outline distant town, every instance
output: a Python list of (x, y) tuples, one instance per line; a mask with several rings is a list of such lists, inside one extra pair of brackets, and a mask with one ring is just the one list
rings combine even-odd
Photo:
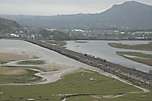
[(152, 30), (142, 30), (128, 31), (130, 30), (123, 31), (116, 29), (57, 29), (45, 28), (41, 28), (33, 29), (29, 27), (23, 27), (11, 32), (0, 34), (0, 37), (17, 38), (35, 39), (41, 39), (56, 40), (152, 40)]

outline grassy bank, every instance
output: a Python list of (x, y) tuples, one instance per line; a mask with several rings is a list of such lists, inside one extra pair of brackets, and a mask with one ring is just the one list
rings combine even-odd
[[(85, 96), (77, 96), (68, 98), (67, 101), (101, 101), (122, 101), (122, 99), (123, 97), (123, 101), (151, 101), (152, 98), (151, 93), (143, 94), (127, 94), (130, 92), (138, 92), (142, 91), (134, 87), (123, 83), (117, 80), (103, 76), (95, 72), (89, 71), (79, 71), (74, 73), (64, 76), (61, 80), (51, 84), (40, 85), (28, 86), (0, 86), (0, 92), (2, 92), (2, 94), (0, 96), (0, 100), (3, 101), (27, 101), (27, 99), (35, 99), (35, 101), (61, 101), (61, 97), (62, 99), (64, 96), (64, 94), (87, 94), (89, 93), (91, 95)], [(119, 94), (124, 94), (124, 96), (122, 97), (114, 98), (103, 98), (102, 96), (112, 95), (116, 95)], [(92, 96), (95, 94), (97, 96)]]
[(131, 60), (141, 63), (152, 66), (152, 54), (146, 54), (138, 52), (117, 52), (117, 54)]
[(37, 74), (37, 72), (27, 69), (20, 67), (0, 67), (0, 84), (16, 83), (27, 83), (40, 80), (41, 78), (34, 75), (36, 72)]
[(116, 98), (110, 98), (109, 96), (109, 99), (107, 95), (107, 98), (102, 96), (103, 97), (99, 96), (85, 96), (73, 97), (66, 101), (151, 101), (152, 95), (152, 93), (144, 94), (140, 93), (142, 94), (137, 94), (133, 93), (131, 94), (127, 94), (127, 95)]
[(130, 45), (119, 43), (109, 43), (110, 46), (115, 48), (119, 48), (128, 49), (139, 50), (152, 51), (152, 42), (151, 42), (147, 44), (142, 44)]

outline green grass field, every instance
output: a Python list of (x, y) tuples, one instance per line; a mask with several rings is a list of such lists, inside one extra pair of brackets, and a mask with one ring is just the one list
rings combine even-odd
[(140, 93), (142, 94), (130, 94), (117, 98), (105, 98), (98, 96), (97, 97), (91, 96), (84, 96), (76, 97), (72, 97), (68, 100), (66, 101), (151, 101), (152, 97), (152, 93), (144, 94)]
[(152, 42), (151, 42), (147, 44), (142, 44), (130, 45), (119, 43), (109, 43), (110, 46), (115, 48), (119, 48), (128, 49), (139, 50), (152, 51)]
[[(152, 54), (146, 54), (139, 52), (117, 52), (117, 54), (131, 60), (141, 63), (152, 66)], [(130, 55), (131, 57), (129, 57)], [(134, 57), (132, 57), (132, 56), (133, 56)]]
[[(152, 97), (152, 94), (150, 93), (144, 94), (139, 92), (141, 92), (142, 91), (134, 87), (120, 82), (120, 81), (110, 78), (103, 76), (95, 72), (87, 71), (77, 71), (77, 72), (70, 74), (69, 74), (65, 76), (60, 80), (54, 83), (50, 84), (39, 85), (27, 86), (0, 86), (0, 101), (27, 101), (27, 99), (35, 99), (35, 101), (60, 101), (64, 94), (92, 94), (94, 95), (83, 96), (79, 96), (71, 97), (67, 98), (67, 101), (151, 101)], [(102, 96), (112, 95), (116, 95), (118, 94), (125, 94), (124, 96), (117, 98), (103, 98)], [(138, 92), (139, 94), (126, 94), (130, 92)]]

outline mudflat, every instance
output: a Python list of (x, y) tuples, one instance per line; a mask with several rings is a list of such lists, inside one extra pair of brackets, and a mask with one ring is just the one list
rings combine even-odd
[(19, 54), (13, 53), (5, 52), (0, 52), (0, 63), (7, 63), (7, 62), (21, 60), (30, 58), (27, 56), (29, 55)]
[(17, 75), (15, 76), (19, 75), (23, 75), (28, 73), (28, 71), (22, 68), (18, 68), (12, 67), (14, 68), (4, 67), (0, 67), (0, 75), (8, 75), (6, 76), (10, 75), (8, 76), (13, 75)]

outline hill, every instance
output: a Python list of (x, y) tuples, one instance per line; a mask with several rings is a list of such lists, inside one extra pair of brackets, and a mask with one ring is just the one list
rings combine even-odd
[(112, 28), (131, 29), (152, 29), (152, 6), (144, 4), (139, 2), (133, 1), (129, 1), (122, 4), (112, 6), (112, 7), (104, 12), (103, 12), (96, 14), (83, 14), (67, 15), (49, 16), (23, 16), (25, 15), (17, 16), (11, 15), (7, 16), (3, 15), (3, 17), (15, 20), (16, 21), (23, 25), (28, 25), (38, 27), (60, 28)]
[(15, 21), (10, 20), (2, 18), (0, 18), (0, 33), (3, 33), (15, 31), (16, 29), (20, 27), (20, 25)]

